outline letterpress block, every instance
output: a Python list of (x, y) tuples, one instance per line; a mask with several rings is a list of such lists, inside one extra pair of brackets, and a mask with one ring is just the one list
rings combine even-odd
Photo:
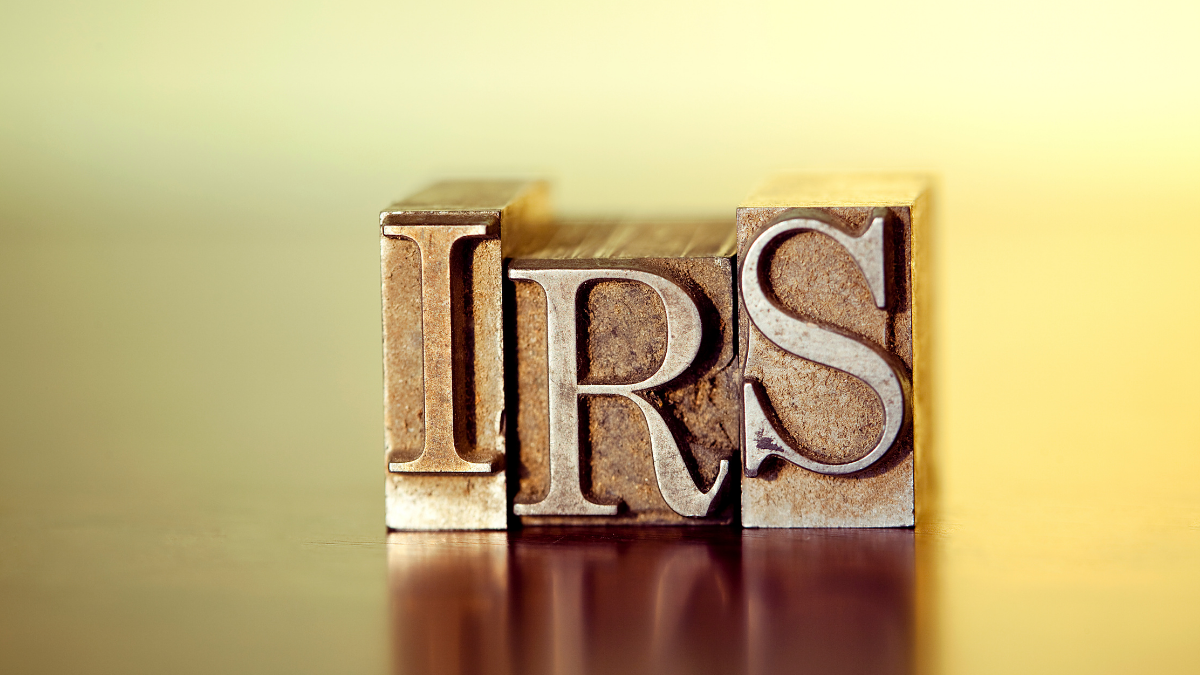
[(742, 523), (748, 527), (877, 527), (914, 525), (914, 454), (924, 454), (931, 430), (926, 408), (929, 383), (927, 272), (925, 268), (928, 191), (923, 178), (907, 176), (826, 176), (782, 175), (768, 182), (737, 210), (743, 422)]
[(732, 222), (560, 223), (550, 241), (517, 249), (507, 271), (513, 284), (515, 388), (510, 386), (511, 408), (516, 410), (515, 441), (519, 449), (518, 486), (513, 511), (523, 524), (696, 524), (733, 522), (736, 501), (736, 467), (738, 390), (732, 269), (734, 234)]
[(505, 456), (505, 398), (502, 311), (502, 233), (534, 231), (549, 219), (545, 186), (539, 183), (459, 181), (440, 183), (396, 204), (381, 214), (381, 237), (385, 411), (386, 523), (391, 529), (504, 529), (507, 524)]

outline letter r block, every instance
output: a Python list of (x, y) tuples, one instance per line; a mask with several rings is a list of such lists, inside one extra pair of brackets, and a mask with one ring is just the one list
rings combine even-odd
[(439, 183), (390, 207), (381, 214), (386, 490), (386, 521), (388, 528), (407, 530), (504, 529), (508, 523), (505, 471), (505, 403), (501, 236), (539, 229), (549, 218), (544, 184), (496, 181), (452, 181)]
[(666, 222), (559, 223), (549, 240), (516, 249), (507, 273), (512, 282), (515, 382), (510, 391), (516, 413), (514, 446), (519, 456), (514, 514), (525, 525), (676, 525), (733, 523), (737, 493), (738, 373), (735, 345), (733, 273), (734, 223)]
[(745, 527), (879, 527), (915, 525), (917, 487), (924, 498), (930, 447), (928, 250), (929, 193), (923, 178), (910, 176), (827, 176), (781, 175), (767, 182), (737, 210), (742, 422), (743, 474), (741, 480), (742, 522)]

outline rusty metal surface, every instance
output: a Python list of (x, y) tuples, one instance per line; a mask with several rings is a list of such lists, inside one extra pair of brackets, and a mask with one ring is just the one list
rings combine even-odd
[[(546, 498), (534, 503), (515, 503), (515, 515), (585, 516), (590, 515), (617, 515), (617, 505), (594, 504), (585, 500), (580, 483), (579, 461), (580, 457), (579, 396), (620, 396), (636, 404), (648, 428), (650, 450), (660, 494), (675, 513), (692, 517), (707, 516), (727, 476), (729, 462), (721, 459), (716, 480), (706, 492), (698, 489), (688, 471), (674, 435), (661, 414), (646, 399), (635, 395), (672, 381), (685, 372), (694, 362), (703, 338), (703, 326), (696, 304), (684, 289), (667, 278), (643, 268), (593, 267), (577, 268), (574, 263), (535, 261), (515, 261), (508, 269), (511, 280), (531, 280), (541, 286), (546, 298), (548, 356), (550, 485)], [(654, 290), (664, 309), (666, 329), (665, 352), (661, 364), (649, 377), (631, 384), (580, 383), (577, 370), (577, 297), (583, 284), (619, 280), (639, 282)]]
[[(755, 329), (774, 344), (792, 354), (852, 375), (871, 388), (882, 407), (884, 422), (882, 432), (872, 448), (863, 456), (849, 461), (833, 463), (814, 460), (791, 446), (795, 443), (784, 438), (769, 412), (773, 408), (761, 385), (748, 378), (743, 385), (743, 437), (746, 477), (755, 477), (766, 457), (776, 456), (808, 470), (829, 475), (851, 474), (871, 466), (892, 448), (906, 419), (911, 419), (911, 387), (903, 366), (882, 348), (863, 341), (852, 333), (832, 325), (796, 318), (768, 292), (769, 280), (764, 276), (763, 255), (777, 242), (791, 233), (816, 232), (831, 238), (849, 252), (863, 274), (876, 305), (886, 309), (885, 278), (885, 222), (888, 215), (886, 209), (877, 208), (871, 214), (868, 229), (859, 237), (848, 237), (846, 224), (831, 214), (809, 209), (787, 210), (755, 235), (740, 262), (740, 288), (743, 305)], [(755, 363), (754, 352), (748, 352), (745, 362), (748, 366)]]
[(394, 529), (499, 529), (507, 526), (505, 455), (504, 381), (501, 234), (540, 224), (546, 212), (543, 184), (471, 181), (439, 183), (381, 214), (381, 241), (384, 353), (386, 492), (387, 526)]
[[(814, 208), (789, 225), (785, 198), (778, 198), (779, 206), (742, 207), (738, 211), (739, 254), (745, 261), (758, 235), (774, 225), (777, 234), (751, 257), (760, 283), (740, 302), (742, 352), (748, 413), (747, 474), (742, 477), (742, 523), (748, 527), (858, 527), (911, 526), (914, 522), (914, 435), (912, 425), (898, 423), (907, 408), (907, 381), (913, 368), (913, 226), (911, 205), (890, 205), (882, 212), (871, 206)], [(874, 244), (871, 226), (882, 216), (889, 221), (880, 229), (883, 258), (873, 258), (867, 249)], [(814, 347), (814, 338), (859, 356), (840, 360)], [(760, 310), (757, 323), (746, 310), (752, 300)], [(781, 446), (760, 448), (756, 434)], [(771, 339), (758, 324), (762, 324), (782, 345)], [(885, 396), (890, 411), (886, 415), (880, 392)], [(873, 364), (874, 375), (858, 366)], [(807, 350), (808, 359), (795, 356)]]
[(497, 238), (495, 222), (465, 225), (422, 225), (384, 226), (383, 235), (407, 238), (418, 245), (420, 262), (422, 365), (424, 441), (420, 456), (410, 461), (389, 463), (389, 471), (400, 472), (487, 473), (492, 471), (492, 461), (470, 462), (463, 459), (455, 441), (455, 416), (456, 400), (455, 392), (465, 388), (465, 382), (455, 383), (453, 318), (467, 313), (454, 305), (467, 300), (453, 282), (463, 278), (468, 271), (464, 269), (462, 251), (454, 251), (468, 238)]
[[(514, 436), (520, 451), (514, 512), (526, 524), (684, 524), (733, 522), (737, 480), (726, 480), (737, 446), (737, 369), (733, 336), (732, 266), (728, 257), (588, 261), (572, 260), (515, 261), (510, 268), (514, 297), (517, 425)], [(571, 345), (580, 345), (577, 360)]]

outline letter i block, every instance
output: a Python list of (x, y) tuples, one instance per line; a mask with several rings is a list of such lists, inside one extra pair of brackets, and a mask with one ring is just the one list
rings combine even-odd
[(744, 474), (741, 481), (742, 521), (745, 527), (870, 527), (915, 525), (914, 473), (919, 460), (923, 469), (930, 443), (928, 324), (928, 191), (924, 179), (910, 176), (827, 176), (781, 175), (768, 182), (737, 210), (741, 340)]
[(559, 224), (550, 240), (515, 252), (508, 270), (513, 295), (516, 384), (509, 392), (515, 399), (519, 483), (513, 509), (522, 524), (649, 525), (717, 524), (733, 522), (736, 503), (736, 451), (738, 440), (738, 369), (736, 361), (732, 256), (735, 242), (733, 222), (675, 222), (643, 223), (624, 222)]
[(438, 183), (381, 213), (381, 240), (385, 403), (386, 521), (388, 528), (405, 530), (500, 529), (507, 527), (507, 498), (505, 474), (505, 406), (501, 235), (536, 228), (549, 219), (545, 186), (541, 183), (455, 181)]

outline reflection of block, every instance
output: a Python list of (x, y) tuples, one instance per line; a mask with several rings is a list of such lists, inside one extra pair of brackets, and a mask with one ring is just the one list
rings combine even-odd
[(509, 552), (506, 532), (391, 532), (387, 538), (388, 583), (392, 599), (392, 639), (395, 673), (502, 674), (529, 672), (513, 668), (509, 619), (512, 603), (509, 580)]
[(740, 561), (746, 614), (746, 665), (740, 672), (757, 675), (796, 671), (797, 664), (803, 664), (803, 672), (836, 673), (908, 674), (913, 672), (916, 598), (916, 566), (914, 556), (914, 532), (903, 530), (748, 531), (743, 531)]
[[(395, 673), (496, 674), (741, 672), (746, 658), (745, 639), (764, 627), (746, 625), (740, 569), (740, 532), (726, 528), (709, 528), (702, 537), (690, 528), (614, 528), (598, 536), (596, 530), (573, 528), (531, 528), (516, 532), (391, 532), (386, 539)], [(782, 572), (802, 561), (776, 559), (767, 571)], [(780, 579), (794, 588), (796, 579)], [(779, 635), (787, 629), (767, 626)], [(769, 599), (765, 609), (778, 612)], [(800, 582), (814, 580), (810, 572)]]
[(785, 174), (770, 181), (737, 210), (741, 360), (744, 367), (742, 521), (746, 527), (856, 527), (914, 525), (914, 453), (928, 446), (928, 353), (927, 250), (928, 190), (919, 177), (818, 177)]
[(510, 381), (520, 462), (514, 513), (526, 524), (680, 524), (733, 522), (736, 499), (735, 454), (737, 443), (737, 368), (734, 337), (732, 269), (733, 223), (656, 222), (560, 223), (551, 241), (515, 247), (507, 275), (513, 280), (515, 384)]
[(381, 214), (381, 239), (385, 400), (385, 452), (389, 470), (386, 483), (386, 523), (392, 529), (504, 529), (507, 524), (502, 306), (502, 271), (501, 234), (536, 228), (548, 218), (544, 185), (534, 183), (461, 181), (441, 183), (394, 205)]
[(727, 528), (613, 528), (599, 534), (588, 528), (539, 527), (513, 532), (391, 532), (386, 539), (395, 673), (730, 673), (769, 674), (790, 672), (898, 674), (914, 672), (918, 616), (914, 532), (906, 530), (737, 531)]
[[(518, 657), (513, 673), (619, 673), (623, 674), (742, 673), (747, 632), (739, 566), (739, 532), (730, 528), (704, 528), (703, 535), (694, 528), (610, 528), (601, 533), (581, 528), (528, 528), (509, 538), (509, 580), (519, 594), (509, 617), (513, 644)], [(776, 672), (794, 672), (794, 666)]]

